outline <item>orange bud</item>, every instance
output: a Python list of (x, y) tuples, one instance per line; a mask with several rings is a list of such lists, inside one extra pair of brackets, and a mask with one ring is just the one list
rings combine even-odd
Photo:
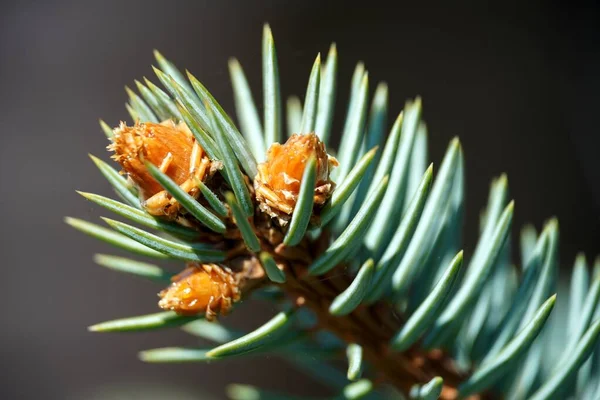
[(178, 202), (169, 195), (156, 180), (152, 177), (144, 164), (147, 161), (157, 166), (186, 192), (193, 197), (197, 197), (199, 190), (196, 185), (196, 179), (203, 181), (219, 168), (220, 162), (211, 162), (195, 139), (185, 123), (176, 124), (169, 119), (160, 123), (137, 123), (131, 128), (122, 123), (114, 131), (114, 141), (107, 149), (114, 151), (113, 159), (120, 163), (128, 177), (139, 189), (143, 207), (152, 215), (163, 216), (173, 219), (181, 218), (181, 208)]
[(294, 134), (282, 145), (276, 142), (268, 149), (266, 161), (258, 166), (258, 172), (255, 182), (256, 194), (262, 210), (274, 217), (278, 217), (282, 223), (286, 223), (295, 206), (299, 192), (302, 177), (308, 159), (314, 154), (317, 161), (317, 179), (314, 198), (315, 204), (323, 204), (331, 194), (335, 185), (329, 178), (330, 170), (339, 164), (335, 158), (327, 154), (324, 143), (313, 133), (308, 134)]
[(148, 161), (157, 166), (161, 166), (162, 162), (167, 158), (170, 152), (172, 159), (165, 173), (177, 183), (181, 184), (190, 177), (190, 160), (194, 142), (194, 138), (185, 124), (181, 123), (177, 125), (171, 119), (160, 123), (137, 123), (130, 127), (123, 122), (114, 131), (114, 142), (107, 147), (114, 152), (112, 158), (118, 162), (133, 181), (140, 189), (142, 197), (146, 199), (163, 190), (161, 186), (149, 173), (144, 164), (144, 160)]
[(172, 310), (181, 315), (193, 315), (205, 313), (207, 319), (214, 319), (217, 313), (226, 314), (231, 307), (233, 302), (239, 300), (240, 295), (234, 278), (230, 270), (222, 268), (215, 264), (193, 264), (179, 274), (172, 278), (173, 283), (159, 293), (160, 298), (159, 305), (162, 309)]

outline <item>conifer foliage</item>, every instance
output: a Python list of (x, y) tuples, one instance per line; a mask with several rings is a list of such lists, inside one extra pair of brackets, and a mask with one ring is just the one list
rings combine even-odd
[[(203, 83), (156, 52), (155, 80), (134, 81), (137, 93), (128, 88), (127, 110), (132, 119), (113, 128), (101, 121), (113, 163), (92, 156), (93, 161), (114, 189), (116, 198), (79, 191), (82, 196), (117, 216), (103, 219), (103, 225), (68, 217), (65, 222), (84, 233), (130, 252), (132, 258), (98, 253), (94, 259), (101, 266), (157, 282), (160, 302), (148, 298), (150, 314), (103, 322), (88, 328), (95, 332), (135, 332), (154, 329), (177, 328), (215, 343), (211, 348), (164, 347), (140, 352), (141, 361), (156, 363), (206, 362), (274, 353), (330, 386), (335, 399), (382, 398), (437, 399), (478, 398), (595, 400), (600, 398), (600, 261), (590, 268), (584, 255), (577, 257), (569, 289), (558, 294), (559, 222), (552, 217), (542, 227), (524, 226), (516, 243), (510, 236), (515, 203), (509, 198), (507, 176), (501, 175), (491, 182), (488, 202), (481, 214), (479, 239), (472, 254), (463, 254), (461, 235), (464, 214), (464, 160), (459, 138), (452, 139), (439, 166), (428, 161), (428, 135), (420, 98), (408, 100), (388, 127), (388, 88), (380, 82), (371, 95), (367, 68), (359, 62), (351, 79), (349, 99), (336, 98), (338, 53), (333, 43), (323, 62), (318, 54), (309, 75), (305, 96), (282, 99), (276, 50), (270, 27), (265, 24), (262, 43), (262, 107), (258, 107), (240, 63), (233, 58), (229, 63), (236, 114), (227, 114)], [(228, 329), (226, 316), (256, 298), (269, 299), (281, 311), (249, 333)], [(225, 389), (229, 398), (242, 400), (300, 398), (291, 394), (234, 383)], [(333, 118), (344, 118), (340, 144), (331, 142)], [(159, 263), (178, 259), (182, 269), (173, 272)], [(333, 116), (336, 101), (346, 105), (346, 115)], [(331, 360), (347, 360), (346, 372), (335, 367)], [(510, 252), (518, 246), (521, 256), (512, 258)]]

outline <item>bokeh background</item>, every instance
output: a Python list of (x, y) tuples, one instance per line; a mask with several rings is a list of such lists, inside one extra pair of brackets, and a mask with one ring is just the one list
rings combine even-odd
[[(456, 4), (416, 2), (380, 3), (374, 0), (353, 5), (348, 2), (220, 1), (47, 1), (0, 2), (0, 229), (2, 321), (0, 327), (0, 399), (221, 399), (227, 382), (253, 383), (303, 394), (324, 393), (324, 389), (279, 359), (262, 357), (204, 365), (146, 365), (136, 359), (137, 350), (196, 342), (179, 331), (129, 335), (101, 335), (86, 332), (86, 326), (103, 320), (155, 311), (157, 286), (114, 273), (92, 264), (93, 253), (111, 251), (110, 247), (70, 229), (62, 220), (67, 215), (95, 221), (107, 214), (75, 194), (76, 189), (110, 195), (110, 188), (89, 160), (88, 152), (107, 159), (106, 141), (97, 124), (99, 117), (114, 125), (126, 118), (124, 86), (145, 75), (156, 82), (150, 67), (154, 47), (203, 81), (228, 111), (233, 111), (227, 65), (230, 55), (240, 58), (260, 104), (260, 42), (263, 22), (270, 22), (277, 44), (284, 95), (302, 95), (316, 52), (326, 52), (331, 41), (336, 41), (340, 55), (338, 117), (333, 128), (340, 130), (352, 71), (357, 61), (365, 61), (373, 85), (382, 80), (390, 84), (391, 118), (400, 111), (406, 99), (421, 94), (430, 131), (430, 158), (437, 166), (451, 137), (460, 136), (466, 155), (467, 210), (465, 251), (469, 253), (475, 246), (479, 211), (485, 205), (490, 179), (506, 171), (511, 195), (516, 201), (514, 235), (528, 221), (539, 229), (546, 218), (558, 216), (561, 230), (560, 261), (567, 271), (579, 250), (593, 258), (600, 250), (600, 143), (597, 120), (600, 103), (600, 15), (593, 3), (530, 2), (526, 5), (495, 7), (477, 2)], [(233, 326), (256, 326), (274, 311), (260, 302), (229, 318)]]

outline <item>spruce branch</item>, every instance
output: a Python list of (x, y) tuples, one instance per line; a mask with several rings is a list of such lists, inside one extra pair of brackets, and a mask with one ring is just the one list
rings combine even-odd
[[(78, 194), (137, 226), (102, 216), (109, 228), (75, 218), (65, 218), (68, 224), (88, 235), (154, 261), (174, 260), (183, 263), (183, 270), (174, 272), (153, 263), (101, 253), (93, 257), (100, 266), (158, 282), (161, 311), (104, 322), (88, 327), (93, 332), (134, 332), (175, 327), (215, 343), (215, 347), (199, 348), (167, 347), (143, 351), (139, 356), (144, 362), (207, 362), (263, 354), (280, 356), (334, 388), (335, 399), (388, 398), (390, 386), (399, 398), (422, 399), (507, 399), (600, 398), (600, 257), (591, 272), (584, 255), (578, 256), (566, 297), (557, 283), (559, 236), (557, 219), (550, 217), (539, 232), (529, 224), (520, 231), (520, 260), (511, 260), (511, 229), (515, 203), (510, 198), (505, 174), (491, 181), (488, 204), (482, 211), (480, 236), (473, 254), (463, 253), (462, 230), (464, 215), (464, 156), (458, 136), (450, 142), (439, 168), (427, 159), (428, 134), (421, 97), (408, 100), (387, 131), (388, 86), (382, 81), (369, 99), (369, 75), (363, 63), (357, 63), (350, 85), (342, 137), (336, 152), (330, 138), (336, 101), (338, 53), (334, 43), (322, 63), (318, 54), (310, 72), (304, 100), (290, 96), (284, 120), (278, 62), (272, 30), (265, 24), (262, 39), (263, 94), (264, 112), (262, 120), (239, 60), (228, 60), (238, 125), (199, 79), (188, 71), (184, 73), (157, 51), (154, 71), (164, 90), (145, 77), (134, 82), (139, 94), (126, 86), (131, 123), (121, 122), (113, 129), (101, 119), (100, 124), (120, 172), (98, 157), (91, 158), (122, 201), (80, 190)], [(239, 332), (226, 327), (226, 314), (237, 311), (239, 302), (266, 298), (281, 311), (251, 332)], [(234, 383), (226, 390), (232, 400), (298, 398)], [(347, 371), (341, 371), (329, 363), (334, 360), (347, 362)], [(566, 313), (553, 310), (564, 302)], [(283, 125), (288, 126), (288, 138), (283, 140)]]

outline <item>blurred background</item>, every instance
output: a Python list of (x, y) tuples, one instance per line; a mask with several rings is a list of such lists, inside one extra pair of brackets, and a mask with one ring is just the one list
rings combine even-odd
[[(508, 8), (483, 7), (477, 2), (451, 5), (395, 1), (392, 9), (372, 0), (360, 7), (344, 2), (272, 2), (60, 1), (4, 1), (0, 3), (0, 251), (4, 276), (0, 280), (4, 316), (0, 331), (0, 399), (221, 399), (227, 382), (251, 383), (302, 394), (325, 393), (323, 388), (278, 359), (261, 357), (203, 365), (145, 365), (136, 358), (138, 350), (173, 345), (193, 345), (196, 340), (178, 331), (128, 335), (88, 334), (86, 327), (99, 321), (156, 311), (157, 289), (153, 284), (104, 270), (92, 262), (92, 254), (113, 249), (72, 229), (63, 222), (64, 215), (96, 221), (105, 213), (76, 194), (75, 189), (110, 195), (112, 191), (87, 156), (89, 152), (108, 161), (107, 142), (98, 125), (98, 117), (113, 125), (126, 118), (124, 87), (145, 76), (156, 82), (151, 69), (154, 48), (202, 80), (226, 109), (234, 112), (226, 60), (235, 55), (244, 67), (260, 105), (261, 99), (260, 58), (262, 23), (270, 22), (278, 50), (283, 94), (302, 96), (316, 52), (326, 52), (331, 41), (336, 41), (340, 56), (336, 131), (341, 129), (352, 72), (357, 61), (365, 62), (374, 88), (379, 80), (389, 83), (391, 121), (408, 99), (421, 94), (430, 134), (430, 159), (438, 166), (450, 138), (460, 136), (466, 156), (467, 210), (465, 231), (467, 255), (475, 247), (479, 212), (485, 204), (491, 179), (506, 171), (511, 195), (516, 201), (514, 236), (525, 222), (540, 228), (547, 217), (558, 216), (561, 231), (560, 264), (568, 271), (578, 251), (585, 251), (591, 262), (600, 249), (600, 138), (596, 120), (600, 106), (600, 12), (592, 3), (543, 2)], [(256, 326), (274, 312), (268, 305), (258, 303), (227, 319), (235, 326)], [(272, 379), (283, 374), (286, 381)]]

